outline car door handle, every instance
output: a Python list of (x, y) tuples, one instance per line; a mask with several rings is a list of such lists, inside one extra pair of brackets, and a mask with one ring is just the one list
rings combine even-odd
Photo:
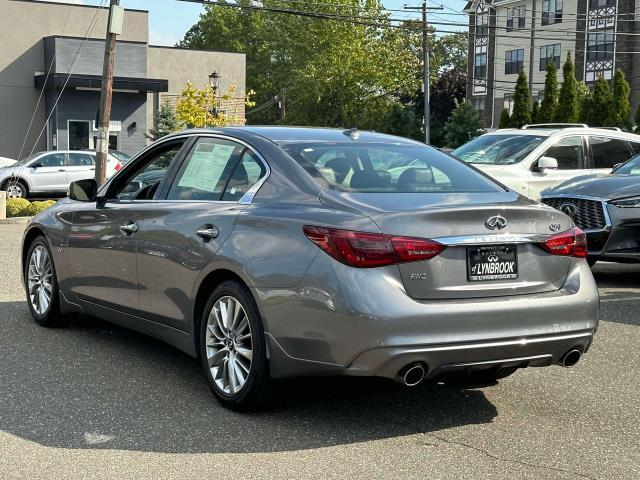
[(58, 169), (58, 172), (64, 172), (67, 170), (63, 169)]
[(207, 242), (218, 237), (219, 233), (219, 229), (213, 225), (205, 225), (196, 230), (196, 234), (201, 237), (203, 241)]
[(131, 235), (139, 230), (139, 228), (138, 224), (132, 222), (127, 224), (120, 226), (120, 230), (124, 233), (128, 235)]

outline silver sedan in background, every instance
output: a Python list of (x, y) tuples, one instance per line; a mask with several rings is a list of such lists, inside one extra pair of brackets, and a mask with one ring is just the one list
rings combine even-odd
[(505, 377), (519, 368), (576, 363), (591, 344), (598, 320), (598, 293), (586, 259), (586, 237), (565, 214), (506, 189), (472, 167), (430, 147), (406, 139), (354, 130), (247, 127), (188, 131), (163, 138), (141, 152), (99, 190), (92, 179), (72, 183), (69, 197), (33, 219), (24, 233), (22, 260), (28, 305), (35, 320), (45, 326), (61, 321), (68, 312), (82, 312), (149, 334), (201, 359), (203, 370), (215, 396), (229, 408), (252, 409), (266, 402), (274, 378), (327, 374), (386, 377), (411, 386), (448, 373), (489, 380)]

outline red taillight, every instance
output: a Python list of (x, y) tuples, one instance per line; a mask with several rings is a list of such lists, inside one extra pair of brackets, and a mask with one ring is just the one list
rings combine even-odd
[(121, 170), (123, 166), (122, 167), (122, 163), (118, 161), (115, 167), (115, 170), (116, 172)]
[(545, 250), (554, 255), (569, 256), (581, 258), (585, 258), (587, 255), (587, 241), (585, 233), (578, 228), (573, 228), (573, 229), (550, 236), (542, 245)]
[(427, 260), (439, 254), (446, 246), (430, 240), (409, 237), (393, 236), (375, 233), (369, 233), (313, 226), (304, 226), (303, 230), (306, 236), (325, 252), (340, 262), (350, 266), (362, 268), (384, 266), (404, 262)]

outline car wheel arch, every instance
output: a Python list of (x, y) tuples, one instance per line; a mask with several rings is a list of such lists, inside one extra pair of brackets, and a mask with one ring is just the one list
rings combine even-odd
[[(41, 236), (44, 237), (48, 244), (51, 246), (51, 243), (45, 231), (38, 226), (33, 226), (26, 231), (23, 237), (21, 256), (21, 261), (22, 271), (24, 271), (24, 267), (26, 263), (26, 258), (28, 254), (29, 249), (31, 245), (36, 238)], [(52, 261), (54, 260), (52, 257)]]
[(23, 177), (21, 176), (17, 176), (13, 175), (5, 179), (2, 183), (1, 188), (2, 190), (6, 190), (6, 187), (12, 182), (18, 182), (18, 181), (24, 184), (29, 192), (32, 190), (30, 182)]
[[(191, 332), (193, 336), (196, 352), (199, 352), (200, 330), (200, 325), (206, 304), (212, 291), (219, 285), (226, 281), (235, 281), (246, 287), (251, 294), (258, 307), (258, 311), (262, 314), (259, 304), (251, 287), (251, 283), (237, 273), (230, 269), (226, 268), (218, 268), (207, 273), (200, 282), (195, 290), (193, 297), (192, 319)], [(263, 323), (263, 329), (267, 330)]]

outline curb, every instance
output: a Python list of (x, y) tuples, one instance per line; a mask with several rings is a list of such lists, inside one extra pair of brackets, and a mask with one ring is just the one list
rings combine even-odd
[(13, 224), (26, 224), (33, 217), (11, 217), (13, 218), (0, 219), (0, 225)]

